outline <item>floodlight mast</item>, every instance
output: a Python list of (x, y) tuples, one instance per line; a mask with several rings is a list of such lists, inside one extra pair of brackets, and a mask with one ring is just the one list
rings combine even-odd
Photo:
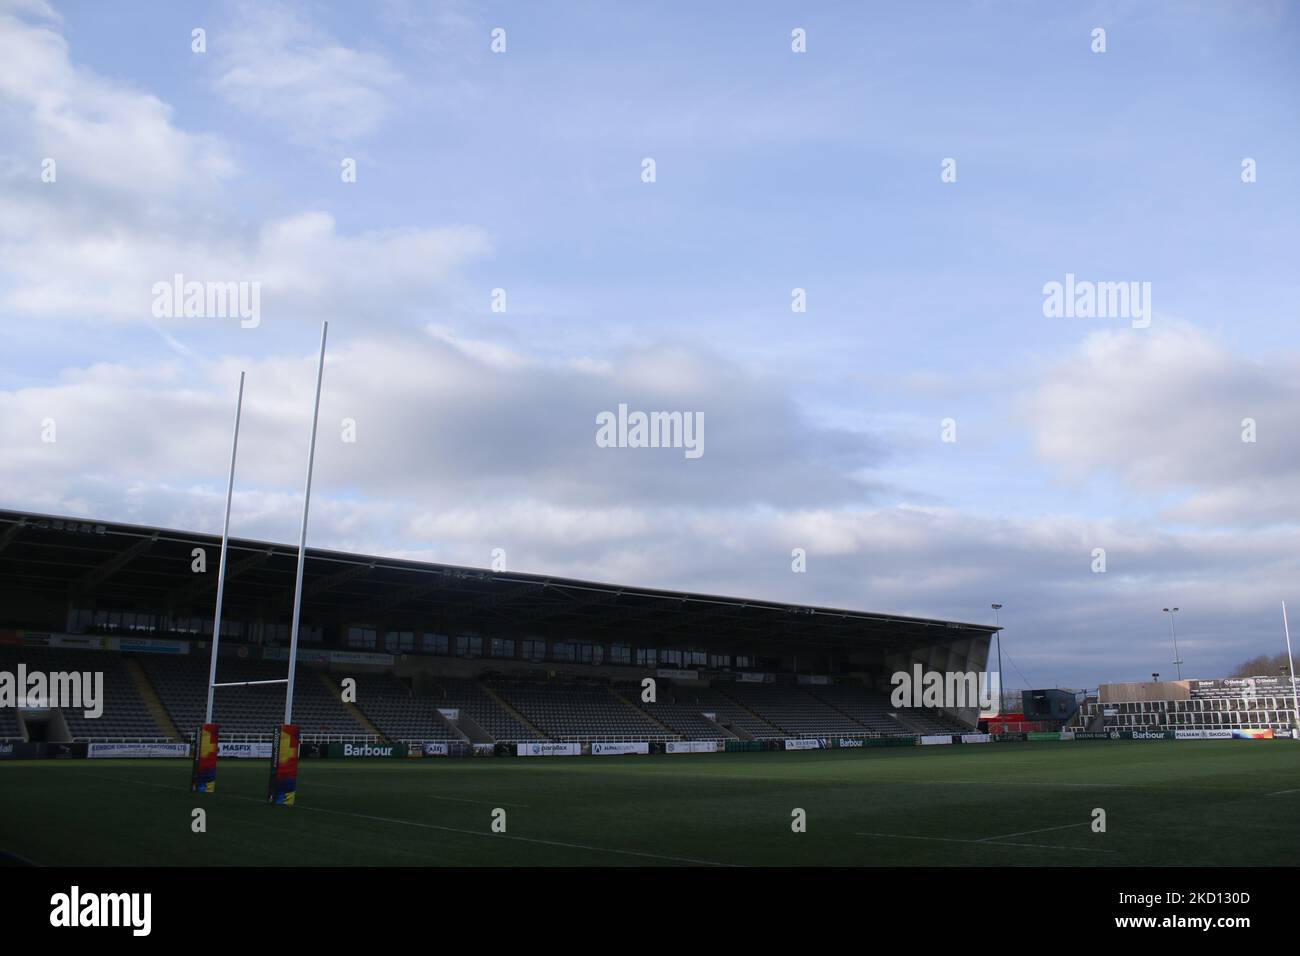
[(295, 674), (300, 621), (301, 600), (305, 560), (305, 549), (313, 467), (328, 324), (323, 321), (315, 394), (304, 495), (304, 504), (301, 524), (290, 639), (289, 664), (284, 717), (284, 724), (291, 724)]
[(1296, 681), (1286, 606), (1285, 601), (1282, 601), (1282, 608), (1289, 666), (1296, 721), (1294, 734), (1300, 735), (1300, 699), (1296, 695)]
[(239, 381), (231, 454), (218, 574), (210, 666), (205, 715), (205, 724), (211, 724), (213, 719), (215, 681), (217, 665), (218, 647), (221, 631), (224, 588), (228, 549), (228, 538), (238, 439), (242, 406), (245, 373), (241, 370)]

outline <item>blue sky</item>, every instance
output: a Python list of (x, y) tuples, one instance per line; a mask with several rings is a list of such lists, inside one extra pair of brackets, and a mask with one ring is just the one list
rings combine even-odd
[[(528, 4), (76, 3), (0, 0), (0, 503), (11, 507), (218, 529), (234, 379), (248, 369), (248, 415), (233, 531), (292, 540), (319, 320), (332, 321), (312, 543), (480, 565), (500, 546), (515, 569), (983, 621), (1001, 601), (1009, 652), (1034, 684), (1078, 686), (1172, 670), (1162, 606), (1178, 603), (1187, 676), (1217, 677), (1241, 659), (1279, 648), (1278, 601), (1300, 601), (1293, 487), (1300, 478), (1296, 239), (1300, 210), (1300, 30), (1292, 3), (822, 5), (810, 12), (779, 4)], [(703, 412), (709, 451), (695, 462), (669, 450), (595, 448), (594, 415), (618, 405)], [(263, 318), (255, 330), (228, 318), (154, 319), (149, 288), (179, 272), (197, 280), (261, 282)], [(1095, 282), (1150, 282), (1153, 322), (1043, 316), (1043, 286), (1070, 273)], [(809, 551), (807, 574), (789, 571), (794, 547)], [(343, 416), (358, 422), (356, 444), (337, 438)], [(790, 311), (793, 288), (807, 290), (808, 312)], [(492, 289), (507, 290), (507, 312), (490, 311)], [(793, 28), (807, 31), (807, 53), (790, 51)], [(341, 182), (342, 159), (357, 160), (357, 182)], [(207, 52), (191, 52), (193, 28), (206, 29)], [(41, 182), (42, 159), (57, 160), (57, 181)], [(940, 181), (943, 159), (956, 159), (957, 182)], [(1107, 572), (1092, 572), (1093, 548), (1106, 549)], [(655, 183), (640, 181), (645, 156), (657, 162)], [(40, 441), (44, 419), (58, 423), (58, 441)], [(939, 440), (944, 418), (956, 420), (956, 442)], [(1243, 418), (1257, 421), (1257, 441), (1241, 441)], [(488, 47), (496, 27), (507, 31), (504, 54)], [(1241, 181), (1244, 158), (1256, 161), (1257, 182)]]

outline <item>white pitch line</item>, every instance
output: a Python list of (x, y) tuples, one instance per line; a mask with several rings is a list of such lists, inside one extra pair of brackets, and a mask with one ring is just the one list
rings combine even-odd
[(1027, 831), (1023, 831), (984, 838), (975, 842), (987, 842), (1004, 839), (1012, 837), (1028, 835), (1035, 833), (1046, 832), (1089, 825), (1090, 821), (1083, 821), (1076, 823), (1052, 827), (1048, 827)]
[[(373, 821), (503, 840), (509, 840), (597, 852), (631, 856), (686, 864), (725, 867), (739, 867), (744, 865), (713, 861), (674, 857), (646, 852), (595, 846), (507, 834), (486, 833), (481, 831), (357, 813), (303, 805), (295, 803), (294, 809), (346, 816)], [(98, 774), (90, 774), (106, 779), (170, 790), (177, 788), (135, 779)], [(265, 804), (266, 800), (235, 794), (226, 793), (223, 798)]]
[[(530, 805), (511, 803), (481, 799), (457, 798), (436, 794), (420, 792), (419, 797), (454, 802), (459, 802), (482, 806), (486, 805), (491, 806), (531, 809)], [(318, 781), (311, 781), (310, 787), (322, 787), (347, 791), (352, 790), (353, 788), (335, 784), (331, 784)]]
[(1270, 793), (1266, 794), (1266, 796), (1272, 796), (1289, 794), (1294, 793), (1300, 793), (1300, 789), (1290, 789), (1292, 790), (1287, 790)]
[(868, 832), (856, 832), (854, 836), (874, 837), (958, 843), (974, 845), (991, 846), (1011, 846), (1044, 849), (1067, 850), (1077, 852), (1092, 852), (1113, 853), (1117, 851), (1107, 849), (1076, 847), (993, 841), (987, 838), (978, 840), (893, 834)]
[(713, 861), (674, 857), (646, 852), (595, 846), (562, 841), (557, 841), (506, 834), (485, 833), (481, 831), (357, 813), (296, 804), (294, 808), (380, 822), (503, 840), (511, 840), (536, 844), (631, 856), (697, 865), (735, 867), (740, 865)]

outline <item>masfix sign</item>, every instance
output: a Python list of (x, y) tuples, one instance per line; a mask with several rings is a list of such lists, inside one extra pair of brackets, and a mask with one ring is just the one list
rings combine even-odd
[(591, 755), (615, 755), (638, 754), (649, 754), (649, 742), (633, 742), (611, 743), (592, 742), (590, 751)]
[(272, 755), (273, 746), (271, 742), (257, 743), (243, 743), (218, 741), (218, 758), (227, 758), (270, 759)]
[(326, 751), (326, 756), (332, 758), (346, 758), (355, 759), (408, 757), (408, 746), (402, 743), (361, 744), (345, 743), (327, 744)]
[(580, 755), (582, 746), (578, 743), (564, 743), (537, 742), (517, 744), (517, 756), (565, 756)]

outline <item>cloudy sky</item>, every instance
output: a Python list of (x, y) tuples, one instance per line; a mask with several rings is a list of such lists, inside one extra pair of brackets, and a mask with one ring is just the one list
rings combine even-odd
[[(526, 3), (70, 2), (0, 0), (0, 506), (219, 532), (237, 375), (248, 372), (232, 534), (295, 541), (321, 320), (331, 322), (309, 542), (322, 546), (483, 566), (502, 547), (509, 569), (990, 623), (1002, 602), (1008, 686), (1084, 686), (1174, 671), (1164, 606), (1176, 604), (1185, 676), (1218, 677), (1244, 658), (1281, 649), (1280, 600), (1300, 605), (1300, 267), (1300, 9), (1289, 3), (946, 3), (861, 5)], [(705, 451), (597, 447), (596, 415), (619, 407), (702, 413)], [(155, 285), (179, 274), (189, 281), (258, 284), (258, 315), (156, 316)], [(1047, 316), (1044, 286), (1076, 281), (1149, 283), (1149, 315)], [(806, 550), (807, 572), (791, 571), (794, 548)]]

